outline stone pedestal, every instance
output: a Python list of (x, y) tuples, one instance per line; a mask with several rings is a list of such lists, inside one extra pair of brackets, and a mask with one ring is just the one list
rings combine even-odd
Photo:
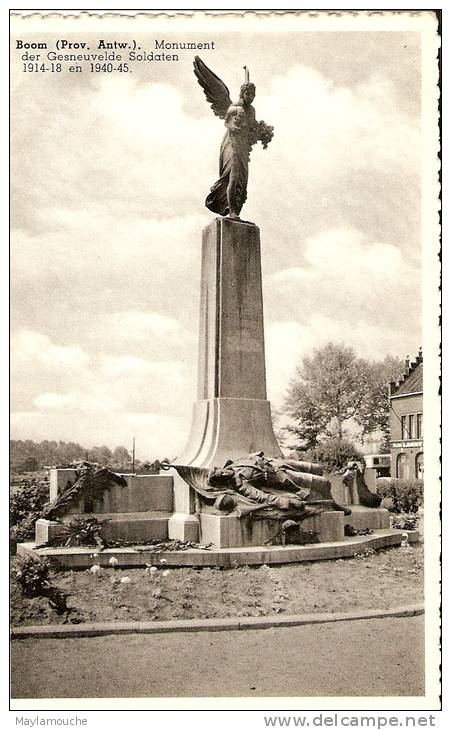
[[(200, 513), (201, 541), (204, 544), (212, 543), (215, 548), (232, 548), (263, 545), (280, 531), (282, 521), (267, 519), (263, 520), (239, 519), (236, 514), (222, 515), (207, 513)], [(344, 540), (344, 516), (342, 512), (334, 511), (326, 511), (305, 519), (301, 522), (301, 529), (316, 531), (320, 543), (326, 543)]]
[(381, 508), (371, 508), (360, 505), (351, 505), (352, 515), (345, 517), (345, 522), (356, 529), (363, 529), (367, 528), (373, 530), (386, 529), (390, 529), (390, 516), (388, 510)]
[[(64, 533), (65, 525), (78, 517), (95, 517), (102, 525), (102, 533), (105, 538), (111, 540), (124, 540), (131, 543), (149, 540), (168, 540), (169, 523), (173, 516), (174, 509), (184, 510), (185, 506), (179, 499), (180, 490), (173, 490), (173, 474), (151, 475), (139, 475), (125, 474), (126, 486), (113, 484), (110, 490), (105, 490), (101, 498), (97, 500), (82, 498), (67, 508), (59, 521), (41, 519), (36, 522), (35, 535), (36, 543), (40, 545)], [(52, 469), (50, 487), (52, 502), (58, 495), (58, 488), (61, 492), (68, 485), (76, 481), (76, 469)], [(174, 537), (187, 540), (197, 541), (197, 523), (195, 516), (188, 514), (187, 518), (183, 514), (178, 521), (184, 523), (194, 519), (196, 532), (190, 531), (186, 525)], [(183, 482), (185, 489), (189, 490), (188, 486)]]
[(54, 538), (61, 537), (64, 533), (64, 525), (58, 522), (41, 518), (35, 522), (35, 541), (38, 546), (45, 544)]
[(173, 507), (174, 511), (168, 521), (168, 535), (169, 539), (178, 539), (184, 541), (199, 542), (199, 519), (195, 512), (195, 492), (182, 478), (175, 469), (167, 470), (173, 481)]
[(280, 457), (281, 453), (273, 431), (269, 402), (266, 397), (266, 386), (259, 228), (253, 224), (218, 217), (203, 231), (197, 401), (194, 405), (192, 424), (187, 446), (177, 461), (182, 464), (206, 467), (223, 465), (226, 459), (240, 457), (262, 449), (267, 456)]

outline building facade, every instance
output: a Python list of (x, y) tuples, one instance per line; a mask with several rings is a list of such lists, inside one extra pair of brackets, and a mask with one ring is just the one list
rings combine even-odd
[(421, 350), (413, 363), (406, 359), (406, 369), (404, 375), (395, 383), (391, 382), (389, 388), (390, 410), (390, 444), (391, 476), (402, 479), (423, 479), (424, 462), (423, 457), (423, 359)]

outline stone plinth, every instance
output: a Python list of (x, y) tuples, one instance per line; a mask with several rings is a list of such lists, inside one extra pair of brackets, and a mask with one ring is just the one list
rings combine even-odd
[(53, 539), (61, 536), (64, 532), (64, 526), (59, 522), (42, 518), (36, 521), (35, 526), (35, 541), (37, 545), (44, 545)]
[(218, 217), (203, 231), (197, 401), (194, 405), (192, 425), (187, 447), (178, 460), (182, 464), (206, 467), (223, 464), (227, 458), (237, 458), (262, 449), (267, 456), (282, 456), (273, 431), (269, 402), (266, 393), (262, 290), (259, 228), (253, 224)]
[[(108, 540), (123, 540), (132, 544), (146, 541), (157, 540), (163, 541), (168, 539), (168, 524), (171, 513), (159, 512), (146, 512), (143, 511), (134, 513), (88, 514), (82, 515), (85, 517), (96, 517), (102, 524), (102, 536)], [(68, 517), (67, 521), (71, 521)]]
[(199, 542), (199, 521), (198, 517), (195, 513), (195, 492), (182, 478), (175, 469), (169, 469), (169, 477), (173, 485), (173, 507), (174, 511), (169, 520), (168, 525), (168, 535), (169, 539), (176, 539), (184, 541)]
[(346, 517), (345, 518), (345, 522), (356, 529), (364, 529), (366, 528), (374, 530), (383, 529), (388, 529), (390, 526), (390, 516), (388, 510), (381, 508), (371, 508), (360, 505), (351, 505), (352, 514)]
[[(67, 509), (65, 514), (61, 519), (63, 523), (68, 523), (78, 517), (94, 517), (103, 523), (102, 532), (105, 538), (112, 540), (123, 540), (127, 541), (166, 540), (168, 536), (169, 522), (176, 507), (182, 510), (184, 506), (179, 501), (174, 505), (173, 474), (151, 475), (122, 475), (128, 483), (124, 486), (113, 484), (110, 490), (105, 490), (100, 500), (81, 499)], [(38, 520), (35, 529), (35, 539), (37, 544), (44, 544), (64, 531), (62, 524), (51, 520)], [(75, 483), (76, 471), (69, 469), (53, 469), (53, 495), (59, 485), (62, 490), (68, 482)], [(196, 541), (197, 535), (193, 537), (186, 527), (181, 539)], [(188, 492), (189, 487), (183, 482)]]
[[(212, 543), (215, 548), (233, 548), (263, 545), (277, 534), (281, 528), (282, 521), (267, 519), (263, 520), (239, 519), (236, 514), (220, 515), (208, 513), (200, 513), (200, 539), (203, 544)], [(334, 511), (328, 511), (302, 520), (301, 529), (315, 531), (320, 542), (328, 543), (343, 540), (344, 536), (344, 516), (342, 512)]]

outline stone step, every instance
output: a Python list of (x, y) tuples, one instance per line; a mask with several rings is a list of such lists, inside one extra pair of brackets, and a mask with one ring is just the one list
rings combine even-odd
[[(283, 546), (250, 546), (238, 548), (210, 549), (192, 549), (177, 551), (158, 552), (135, 550), (131, 547), (106, 549), (100, 552), (94, 561), (108, 568), (109, 559), (113, 556), (118, 560), (118, 567), (126, 568), (153, 565), (161, 566), (161, 558), (166, 560), (166, 567), (202, 567), (211, 566), (236, 567), (236, 565), (274, 565), (307, 561), (344, 559), (352, 556), (370, 548), (375, 550), (400, 545), (403, 539), (403, 532), (399, 530), (376, 530), (372, 535), (345, 538), (341, 541), (297, 546), (293, 545)], [(92, 548), (73, 547), (69, 548), (39, 548), (35, 543), (18, 543), (17, 554), (24, 556), (31, 555), (52, 558), (62, 567), (68, 569), (86, 569), (93, 565)], [(419, 542), (419, 532), (407, 530), (409, 543)]]

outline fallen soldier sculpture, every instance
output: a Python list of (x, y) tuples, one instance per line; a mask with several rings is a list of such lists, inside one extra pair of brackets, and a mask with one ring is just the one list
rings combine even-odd
[(285, 519), (289, 517), (302, 519), (324, 511), (337, 510), (349, 515), (351, 510), (336, 503), (331, 494), (331, 484), (322, 474), (322, 469), (320, 465), (292, 460), (268, 459), (260, 452), (235, 461), (230, 460), (221, 468), (209, 469), (157, 462), (161, 469), (174, 468), (179, 474), (195, 491), (199, 498), (199, 510), (228, 513), (235, 512), (239, 518), (250, 515), (256, 519)]

